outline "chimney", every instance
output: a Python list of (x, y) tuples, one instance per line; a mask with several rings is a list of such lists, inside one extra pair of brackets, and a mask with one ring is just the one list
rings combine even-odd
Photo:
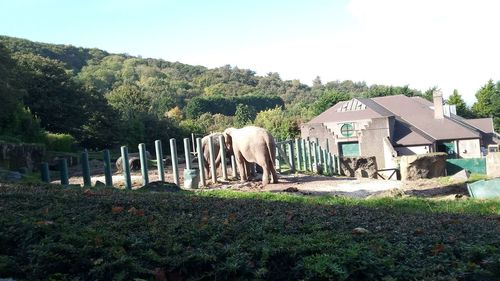
[(435, 90), (433, 93), (434, 113), (434, 118), (437, 119), (443, 119), (444, 117), (443, 102), (443, 98), (441, 90)]

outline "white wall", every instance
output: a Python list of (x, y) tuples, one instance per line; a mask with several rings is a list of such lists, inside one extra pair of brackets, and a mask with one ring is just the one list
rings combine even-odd
[(458, 153), (459, 157), (464, 158), (481, 158), (480, 141), (479, 139), (470, 139), (468, 140), (458, 140)]
[(396, 147), (394, 148), (398, 153), (399, 156), (406, 155), (425, 154), (431, 152), (430, 147), (429, 145), (424, 145), (420, 146), (412, 146), (400, 147)]

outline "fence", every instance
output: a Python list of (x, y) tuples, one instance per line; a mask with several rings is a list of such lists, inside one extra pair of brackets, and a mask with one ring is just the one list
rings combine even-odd
[[(303, 171), (333, 175), (339, 173), (339, 158), (329, 152), (327, 141), (326, 148), (319, 146), (318, 138), (313, 141), (306, 139), (295, 139), (276, 143), (276, 170), (282, 174), (287, 168), (289, 172)], [(201, 138), (196, 138), (192, 137), (183, 139), (186, 170), (194, 170), (197, 164), (201, 186), (206, 186), (208, 175), (205, 175), (203, 151)], [(126, 190), (132, 188), (131, 172), (129, 162), (128, 146), (121, 146), (121, 152), (123, 176)], [(171, 155), (172, 175), (175, 184), (180, 186), (179, 173), (179, 161), (177, 153), (176, 139), (172, 138), (169, 143)], [(142, 181), (142, 186), (148, 185), (149, 181), (148, 169), (149, 170), (145, 143), (138, 144)], [(161, 140), (155, 140), (156, 164), (160, 181), (165, 181), (164, 155)], [(88, 151), (81, 152), (80, 162), (83, 176), (83, 186), (88, 187), (92, 186)], [(106, 186), (113, 186), (111, 159), (109, 150), (104, 150), (102, 156)], [(215, 162), (216, 157), (212, 137), (208, 142), (211, 181), (217, 184), (217, 174)], [(60, 184), (69, 185), (68, 166), (66, 159), (59, 159)], [(48, 163), (44, 162), (41, 166), (41, 179), (45, 182), (51, 182)], [(221, 162), (222, 176), (224, 180), (228, 179), (226, 160)], [(232, 178), (237, 176), (235, 156), (231, 156)], [(225, 147), (224, 136), (219, 136), (218, 141), (221, 148)], [(224, 149), (220, 149), (221, 159), (226, 159)], [(193, 162), (193, 156), (198, 156), (198, 164)]]
[(471, 173), (486, 174), (486, 158), (470, 158), (466, 159), (446, 159), (446, 169), (447, 175), (452, 175), (464, 169)]

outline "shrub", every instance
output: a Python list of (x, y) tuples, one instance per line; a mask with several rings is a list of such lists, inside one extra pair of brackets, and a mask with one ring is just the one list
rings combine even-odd
[(76, 142), (73, 136), (69, 135), (70, 134), (51, 133), (47, 133), (45, 139), (45, 143), (47, 147), (47, 150), (52, 151), (71, 152), (75, 152), (76, 150)]

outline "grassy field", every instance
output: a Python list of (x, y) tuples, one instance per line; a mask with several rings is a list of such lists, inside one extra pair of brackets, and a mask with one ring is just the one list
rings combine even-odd
[[(436, 201), (420, 199), (389, 199), (357, 200), (340, 197), (305, 197), (293, 195), (268, 193), (245, 193), (233, 191), (181, 192), (124, 191), (120, 190), (67, 188), (51, 185), (28, 185), (0, 184), (0, 277), (10, 277), (21, 280), (214, 280), (475, 280), (500, 280), (500, 202), (467, 200), (455, 201)], [(360, 227), (366, 229), (365, 234), (353, 230)]]

